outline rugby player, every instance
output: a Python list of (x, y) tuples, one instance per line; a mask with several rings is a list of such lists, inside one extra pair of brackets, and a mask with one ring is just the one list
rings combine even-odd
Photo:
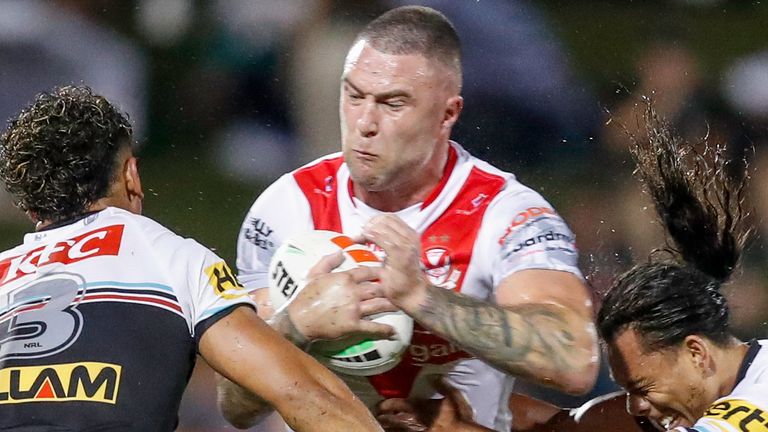
[(241, 396), (251, 401), (261, 415), (274, 407), (294, 430), (333, 431), (381, 430), (369, 411), (340, 380), (265, 324), (257, 315), (251, 301), (225, 262), (199, 243), (178, 236), (151, 219), (141, 216), (144, 195), (136, 158), (132, 153), (132, 129), (126, 117), (104, 98), (83, 87), (63, 87), (41, 95), (12, 120), (0, 139), (0, 175), (19, 207), (36, 223), (36, 230), (26, 235), (22, 244), (0, 254), (0, 430), (29, 431), (174, 431), (180, 400), (198, 353), (218, 372), (238, 384)]
[[(301, 291), (290, 305), (270, 320), (278, 330), (289, 317), (299, 332), (296, 343), (362, 333), (374, 338), (387, 338), (393, 329), (361, 318), (397, 307), (416, 320), (412, 344), (399, 365), (387, 373), (364, 378), (343, 376), (354, 392), (371, 407), (384, 398), (399, 397), (431, 398), (434, 390), (427, 383), (435, 376), (446, 376), (470, 400), (481, 425), (508, 431), (511, 418), (507, 404), (514, 376), (523, 376), (575, 394), (590, 390), (597, 374), (598, 353), (589, 294), (577, 265), (577, 250), (573, 233), (549, 203), (536, 192), (518, 182), (514, 176), (475, 158), (449, 137), (463, 108), (460, 41), (450, 22), (441, 13), (426, 7), (404, 7), (391, 10), (371, 22), (361, 31), (347, 54), (340, 86), (341, 152), (323, 157), (278, 179), (256, 201), (245, 218), (238, 241), (238, 272), (244, 285), (253, 292), (257, 303), (267, 303), (267, 268), (276, 248), (291, 235), (314, 229), (335, 230), (371, 243), (386, 256), (376, 295), (352, 293), (343, 296), (320, 285)], [(240, 413), (235, 418), (250, 418), (249, 405), (229, 396), (223, 385), (221, 403)]]

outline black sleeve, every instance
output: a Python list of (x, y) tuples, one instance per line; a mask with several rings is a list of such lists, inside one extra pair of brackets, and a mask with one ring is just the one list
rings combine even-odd
[(231, 313), (239, 307), (248, 307), (256, 311), (256, 307), (252, 304), (248, 303), (238, 303), (222, 310), (209, 317), (202, 321), (198, 322), (194, 329), (194, 335), (195, 345), (199, 346), (200, 339), (203, 333), (206, 331), (217, 322)]

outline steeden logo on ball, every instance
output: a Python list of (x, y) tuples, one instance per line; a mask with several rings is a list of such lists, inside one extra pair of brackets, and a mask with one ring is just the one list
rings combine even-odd
[[(273, 307), (277, 309), (290, 302), (306, 284), (306, 277), (310, 269), (323, 257), (342, 249), (345, 261), (333, 271), (343, 271), (362, 266), (380, 266), (381, 262), (368, 247), (355, 243), (348, 236), (332, 231), (314, 230), (291, 237), (276, 250), (269, 267), (269, 294)], [(397, 331), (393, 339), (381, 340), (365, 340), (346, 338), (330, 341), (319, 341), (312, 344), (310, 353), (334, 371), (348, 375), (367, 376), (383, 373), (395, 367), (410, 343), (413, 327), (413, 320), (402, 311), (377, 314), (367, 318), (375, 322), (390, 325)]]

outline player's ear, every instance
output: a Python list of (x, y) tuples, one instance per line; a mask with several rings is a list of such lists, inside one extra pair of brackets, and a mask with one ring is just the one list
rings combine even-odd
[(139, 211), (141, 208), (141, 202), (144, 197), (141, 181), (138, 169), (138, 159), (133, 156), (129, 156), (125, 161), (123, 168), (123, 173), (126, 191), (128, 199), (132, 206), (138, 206)]
[(693, 366), (704, 374), (707, 375), (711, 374), (715, 369), (714, 365), (712, 365), (711, 347), (711, 343), (700, 336), (696, 335), (689, 335), (684, 340), (682, 344), (682, 353), (688, 360), (692, 362)]
[(446, 107), (444, 113), (443, 123), (442, 126), (449, 129), (456, 123), (463, 108), (463, 97), (459, 95), (455, 95), (446, 100)]

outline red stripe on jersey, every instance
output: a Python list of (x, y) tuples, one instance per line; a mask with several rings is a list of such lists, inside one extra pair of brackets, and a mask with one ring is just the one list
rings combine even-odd
[(337, 199), (338, 187), (336, 179), (337, 172), (343, 161), (343, 157), (339, 157), (323, 160), (313, 165), (297, 170), (293, 175), (295, 180), (309, 202), (314, 223), (314, 229), (340, 232), (342, 228)]
[(17, 308), (9, 310), (9, 311), (1, 315), (0, 316), (0, 322), (1, 322), (25, 312), (40, 309), (44, 307), (48, 304), (48, 300), (45, 300), (44, 302), (26, 306), (21, 306)]
[(421, 209), (425, 209), (430, 204), (435, 201), (446, 185), (455, 166), (458, 158), (457, 151), (449, 144), (449, 151), (447, 160), (441, 180), (421, 205)]
[(87, 294), (82, 301), (115, 300), (121, 301), (133, 301), (147, 303), (153, 303), (170, 308), (182, 314), (182, 310), (179, 305), (169, 301), (154, 297), (148, 296), (127, 295), (115, 294), (93, 294), (89, 295)]

